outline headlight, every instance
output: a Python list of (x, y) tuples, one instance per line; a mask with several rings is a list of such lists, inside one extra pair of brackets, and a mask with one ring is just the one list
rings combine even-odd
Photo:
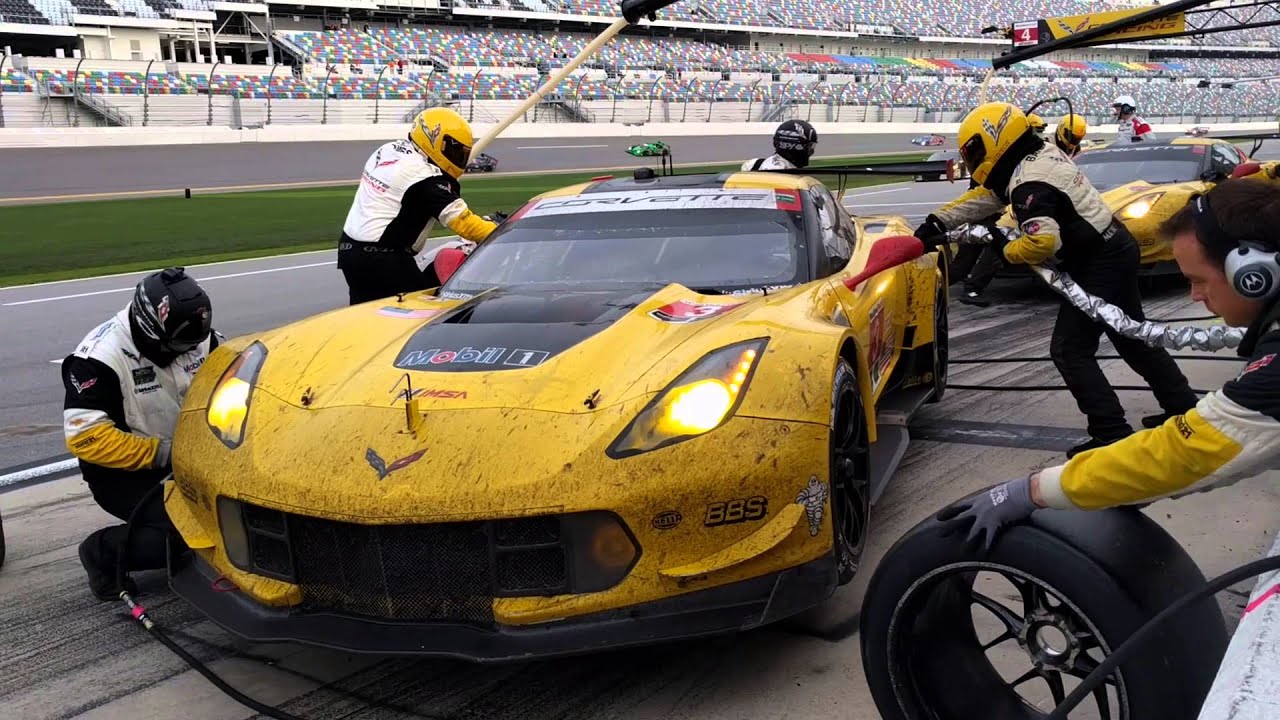
[(638, 454), (674, 444), (706, 433), (718, 427), (730, 417), (740, 403), (768, 340), (761, 338), (724, 347), (709, 353), (678, 377), (651, 401), (623, 431), (608, 449), (606, 454), (615, 459)]
[(1148, 195), (1131, 202), (1122, 208), (1120, 214), (1123, 219), (1140, 219), (1146, 216), (1158, 201), (1160, 200), (1164, 193), (1155, 193), (1157, 194)]
[(228, 447), (233, 449), (239, 446), (243, 440), (252, 391), (267, 353), (266, 348), (259, 342), (255, 342), (238, 355), (219, 379), (208, 404), (207, 421), (214, 434)]

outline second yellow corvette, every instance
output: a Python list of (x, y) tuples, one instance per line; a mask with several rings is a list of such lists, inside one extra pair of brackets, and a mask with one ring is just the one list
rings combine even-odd
[(220, 345), (195, 379), (177, 429), (166, 509), (190, 549), (172, 569), (174, 589), (217, 623), (253, 641), (289, 640), (367, 652), (445, 655), (485, 661), (580, 652), (751, 628), (814, 606), (854, 576), (865, 546), (871, 505), (906, 448), (905, 421), (921, 403), (941, 397), (947, 370), (946, 266), (937, 252), (926, 253), (903, 216), (851, 217), (822, 183), (813, 178), (767, 172), (603, 179), (544, 194), (522, 207), (465, 261), (440, 289), (342, 309)]

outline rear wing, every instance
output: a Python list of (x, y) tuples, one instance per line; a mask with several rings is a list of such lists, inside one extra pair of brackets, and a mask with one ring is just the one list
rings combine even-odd
[(1253, 146), (1247, 154), (1251, 159), (1256, 154), (1266, 140), (1280, 140), (1280, 131), (1275, 132), (1256, 133), (1210, 133), (1207, 137), (1229, 141), (1246, 140), (1253, 140)]

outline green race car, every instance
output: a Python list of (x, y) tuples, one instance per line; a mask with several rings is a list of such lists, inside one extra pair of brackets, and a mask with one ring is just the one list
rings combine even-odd
[(659, 141), (631, 145), (627, 150), (628, 154), (638, 157), (665, 156), (671, 154), (669, 146), (665, 142)]

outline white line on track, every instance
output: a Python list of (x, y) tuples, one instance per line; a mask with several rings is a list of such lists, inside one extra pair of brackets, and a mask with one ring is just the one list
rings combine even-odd
[[(312, 263), (222, 275), (197, 278), (202, 283), (209, 281), (270, 273), (307, 268), (334, 265), (333, 260), (319, 263)], [(130, 287), (65, 295), (4, 303), (4, 306), (18, 306), (115, 293), (133, 291), (136, 287)]]
[[(39, 287), (126, 276), (150, 273), (163, 267), (157, 267), (152, 270), (144, 270), (97, 275), (81, 278), (72, 278), (61, 280), (0, 287), (0, 292), (22, 288)], [(324, 253), (336, 253), (336, 247), (322, 250), (304, 251), (291, 253), (208, 262), (183, 266), (187, 269), (217, 265), (251, 262), (258, 262), (280, 258), (319, 254)]]
[[(848, 194), (857, 197), (864, 197), (899, 192), (910, 189), (906, 183), (893, 183), (894, 187), (889, 187), (886, 189), (882, 189), (866, 192), (862, 192), (852, 191)], [(911, 181), (910, 185), (916, 184)]]
[(15, 472), (0, 476), (0, 488), (16, 483), (37, 478), (72, 469), (78, 467), (78, 461), (73, 458), (62, 461)]
[(611, 146), (604, 144), (576, 144), (574, 145), (550, 145), (528, 146), (517, 146), (516, 149), (521, 150), (563, 149), (594, 148), (607, 148)]
[(847, 207), (892, 207), (915, 206), (942, 206), (947, 201), (933, 201), (931, 202), (905, 202), (883, 203), (860, 203), (856, 202), (846, 203)]

